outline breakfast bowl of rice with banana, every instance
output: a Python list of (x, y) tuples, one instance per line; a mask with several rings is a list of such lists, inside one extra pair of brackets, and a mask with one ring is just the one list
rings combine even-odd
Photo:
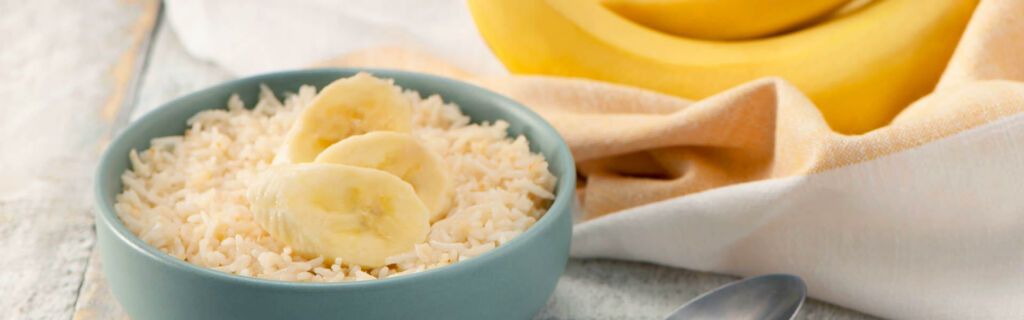
[(111, 289), (132, 319), (523, 319), (532, 317), (544, 306), (565, 266), (568, 254), (575, 171), (569, 150), (555, 130), (534, 113), (508, 98), (475, 86), (447, 78), (392, 70), (320, 69), (267, 74), (236, 80), (173, 100), (129, 125), (107, 148), (96, 175), (97, 229), (102, 264)]

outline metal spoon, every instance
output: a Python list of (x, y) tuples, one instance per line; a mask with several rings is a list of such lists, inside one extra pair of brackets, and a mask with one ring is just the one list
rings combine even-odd
[(733, 282), (701, 295), (693, 299), (669, 315), (665, 320), (702, 319), (740, 319), (763, 320), (790, 320), (794, 318), (806, 298), (806, 287), (803, 281), (797, 276), (785, 274), (769, 274)]

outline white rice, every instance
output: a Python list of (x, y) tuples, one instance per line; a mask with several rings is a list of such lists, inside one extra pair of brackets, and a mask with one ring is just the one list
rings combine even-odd
[(281, 103), (265, 85), (255, 108), (247, 109), (236, 95), (229, 100), (227, 110), (206, 110), (187, 120), (190, 127), (183, 136), (153, 138), (151, 148), (140, 153), (133, 150), (130, 156), (132, 168), (123, 174), (124, 191), (118, 195), (115, 210), (127, 228), (147, 243), (172, 256), (197, 265), (235, 274), (269, 279), (316, 282), (377, 279), (435, 268), (473, 257), (503, 244), (525, 231), (543, 215), (551, 201), (556, 180), (542, 155), (530, 153), (525, 137), (508, 138), (506, 121), (471, 125), (456, 105), (444, 103), (437, 95), (423, 99), (414, 91), (403, 92), (413, 105), (414, 134), (443, 157), (456, 182), (453, 204), (447, 217), (432, 224), (427, 241), (416, 245), (414, 250), (388, 258), (388, 267), (366, 269), (340, 261), (323, 261), (322, 256), (310, 259), (293, 254), (292, 249), (271, 237), (252, 219), (246, 194), (248, 184), (270, 165), (287, 131), (300, 111), (314, 98), (316, 89), (305, 85)]

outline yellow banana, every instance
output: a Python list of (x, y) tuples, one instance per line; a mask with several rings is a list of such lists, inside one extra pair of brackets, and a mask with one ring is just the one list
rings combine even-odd
[(770, 35), (789, 30), (827, 15), (851, 0), (607, 0), (603, 2), (608, 8), (629, 19), (655, 29), (681, 36), (703, 39), (720, 40), (748, 39)]
[(431, 222), (443, 218), (450, 203), (454, 186), (440, 156), (420, 143), (411, 134), (383, 131), (377, 131), (347, 138), (329, 147), (316, 157), (315, 163), (334, 163), (376, 169), (391, 173), (412, 185), (420, 199), (424, 202), (431, 214)]
[(386, 80), (376, 78), (367, 73), (359, 73), (355, 76), (337, 80), (324, 87), (299, 117), (286, 136), (284, 144), (274, 159), (275, 164), (311, 162), (322, 151), (334, 143), (352, 135), (356, 135), (372, 131), (388, 131), (411, 132), (411, 103), (401, 95), (401, 89)]
[(429, 230), (428, 211), (411, 186), (394, 175), (378, 170), (337, 164), (305, 163), (273, 167), (262, 174), (255, 184), (251, 185), (247, 194), (254, 220), (273, 237), (289, 245), (298, 253), (308, 257), (322, 256), (331, 264), (337, 257), (347, 264), (373, 268), (386, 265), (386, 257), (411, 251), (416, 244), (424, 241)]
[(814, 101), (834, 130), (845, 133), (862, 133), (884, 125), (908, 103), (931, 91), (953, 50), (976, 4), (976, 0), (877, 0), (852, 13), (803, 29), (778, 36), (755, 40), (720, 42), (673, 36), (640, 26), (592, 0), (468, 0), (479, 30), (497, 56), (512, 72), (583, 77), (638, 86), (693, 99), (701, 99), (742, 83), (766, 76), (779, 76), (796, 85)]

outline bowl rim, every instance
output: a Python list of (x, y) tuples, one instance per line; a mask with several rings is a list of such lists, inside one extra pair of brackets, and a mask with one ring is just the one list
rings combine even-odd
[[(129, 124), (106, 146), (95, 173), (93, 188), (97, 219), (96, 223), (106, 223), (113, 232), (113, 236), (144, 256), (164, 266), (181, 270), (199, 277), (214, 278), (247, 286), (286, 289), (324, 290), (378, 288), (401, 286), (428, 278), (465, 271), (499, 258), (502, 254), (525, 245), (525, 240), (536, 236), (545, 230), (553, 227), (558, 215), (572, 215), (576, 177), (575, 164), (566, 142), (550, 124), (536, 113), (515, 100), (490, 90), (459, 80), (428, 74), (401, 70), (377, 68), (317, 68), (272, 72), (243, 77), (197, 90), (164, 103)], [(129, 136), (159, 118), (181, 105), (184, 100), (213, 91), (218, 91), (252, 82), (261, 83), (270, 79), (305, 76), (319, 74), (368, 72), (383, 78), (396, 78), (417, 79), (440, 82), (443, 86), (460, 87), (475, 95), (481, 95), (498, 101), (495, 105), (499, 108), (509, 108), (535, 123), (526, 125), (552, 135), (557, 146), (555, 153), (564, 155), (553, 160), (548, 158), (549, 167), (559, 166), (565, 168), (557, 182), (554, 200), (542, 217), (524, 232), (503, 244), (471, 258), (448, 265), (399, 276), (363, 281), (325, 282), (308, 282), (266, 279), (229, 273), (193, 264), (169, 255), (146, 243), (125, 227), (113, 208), (113, 201), (107, 201), (103, 191), (108, 183), (106, 172), (111, 170), (112, 163), (116, 157), (127, 157), (128, 155), (113, 154), (114, 146), (125, 143)]]

